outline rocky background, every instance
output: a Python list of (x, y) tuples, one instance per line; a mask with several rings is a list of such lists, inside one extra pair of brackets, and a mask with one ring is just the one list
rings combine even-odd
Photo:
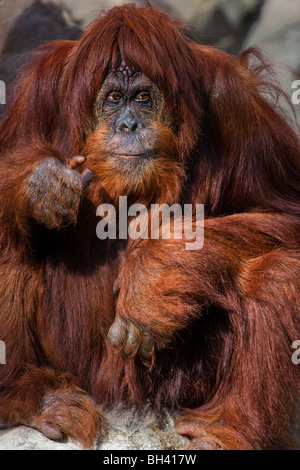
[[(159, 6), (182, 20), (191, 27), (191, 36), (201, 42), (218, 46), (231, 54), (237, 54), (243, 49), (254, 44), (263, 48), (278, 65), (287, 64), (300, 72), (300, 0), (150, 0), (153, 5)], [(124, 2), (120, 0), (39, 0), (0, 0), (0, 79), (8, 86), (24, 61), (24, 53), (47, 41), (59, 39), (75, 39), (79, 37), (83, 28), (97, 15), (99, 11)], [(127, 410), (116, 410), (108, 415), (111, 425), (103, 442), (99, 442), (94, 446), (98, 449), (165, 449), (171, 448), (184, 449), (185, 441), (173, 432), (173, 417), (167, 415), (158, 421), (146, 407), (143, 417), (137, 417)], [(0, 449), (79, 449), (78, 445), (74, 443), (58, 444), (48, 440), (37, 432), (25, 427), (10, 429), (0, 428)], [(290, 96), (293, 91), (291, 86), (296, 77), (279, 66), (278, 70), (284, 87)], [(5, 109), (5, 104), (0, 104), (0, 117)], [(2, 91), (0, 88), (0, 102), (3, 101)], [(136, 3), (143, 4), (145, 0), (136, 0)]]

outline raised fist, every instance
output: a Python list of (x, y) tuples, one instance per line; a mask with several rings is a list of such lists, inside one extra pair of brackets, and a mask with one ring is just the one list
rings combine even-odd
[(36, 220), (50, 229), (67, 227), (71, 224), (76, 222), (80, 203), (84, 189), (90, 184), (94, 173), (88, 168), (81, 174), (74, 170), (86, 161), (86, 158), (82, 156), (74, 156), (66, 165), (53, 156), (45, 160), (33, 169), (26, 184), (25, 195), (28, 204), (29, 214)]

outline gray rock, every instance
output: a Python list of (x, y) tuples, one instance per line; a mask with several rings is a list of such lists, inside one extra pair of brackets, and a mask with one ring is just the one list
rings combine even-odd
[[(295, 89), (292, 88), (293, 81), (300, 79), (296, 75), (290, 72), (286, 66), (288, 66), (300, 72), (300, 52), (299, 48), (300, 38), (300, 13), (299, 0), (286, 0), (283, 2), (280, 0), (266, 0), (261, 13), (259, 20), (253, 25), (243, 43), (242, 47), (246, 48), (253, 45), (257, 45), (264, 50), (275, 65), (278, 76), (286, 93), (291, 97)], [(300, 124), (300, 104), (296, 104), (294, 109)]]
[[(182, 450), (186, 447), (188, 440), (178, 435), (174, 428), (174, 417), (167, 412), (159, 417), (155, 416), (149, 407), (145, 407), (145, 410), (140, 414), (136, 414), (128, 410), (120, 408), (114, 411), (106, 412), (109, 422), (107, 432), (103, 439), (95, 443), (93, 449), (98, 450), (165, 450), (169, 449)], [(65, 443), (54, 442), (48, 439), (40, 432), (24, 426), (12, 427), (14, 428), (4, 427), (0, 431), (0, 450), (78, 450), (82, 449), (80, 444), (71, 440)]]
[(256, 20), (259, 15), (263, 0), (190, 0), (187, 2), (180, 0), (152, 0), (151, 4), (161, 7), (170, 12), (175, 16), (183, 20), (191, 29), (191, 35), (193, 38), (197, 37), (200, 42), (209, 44), (216, 45), (231, 53), (236, 53), (240, 50), (241, 44), (250, 27)]
[(272, 57), (300, 70), (300, 54), (299, 50), (300, 34), (300, 11), (299, 0), (285, 0), (283, 8), (283, 2), (279, 0), (267, 0), (262, 10), (261, 16), (258, 22), (252, 26), (242, 46), (247, 47), (251, 45), (256, 44), (262, 48)]

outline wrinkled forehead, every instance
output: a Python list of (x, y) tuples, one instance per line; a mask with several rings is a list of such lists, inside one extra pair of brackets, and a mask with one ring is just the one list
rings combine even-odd
[(113, 88), (116, 90), (120, 89), (122, 90), (132, 88), (138, 88), (143, 89), (152, 86), (153, 84), (142, 72), (134, 68), (129, 66), (122, 62), (118, 68), (110, 72), (103, 83), (102, 88)]
[(129, 66), (122, 61), (122, 62), (118, 68), (111, 73), (113, 74), (121, 80), (127, 81), (135, 77), (135, 76), (140, 73), (134, 68), (135, 67)]

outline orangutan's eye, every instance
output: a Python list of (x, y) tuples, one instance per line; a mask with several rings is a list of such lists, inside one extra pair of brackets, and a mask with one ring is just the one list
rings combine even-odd
[(123, 97), (120, 93), (116, 92), (111, 92), (107, 97), (107, 102), (111, 104), (117, 104), (121, 102), (123, 98)]
[(148, 92), (144, 91), (140, 92), (139, 91), (135, 97), (135, 102), (139, 103), (143, 103), (145, 104), (149, 103), (150, 99), (150, 94)]

